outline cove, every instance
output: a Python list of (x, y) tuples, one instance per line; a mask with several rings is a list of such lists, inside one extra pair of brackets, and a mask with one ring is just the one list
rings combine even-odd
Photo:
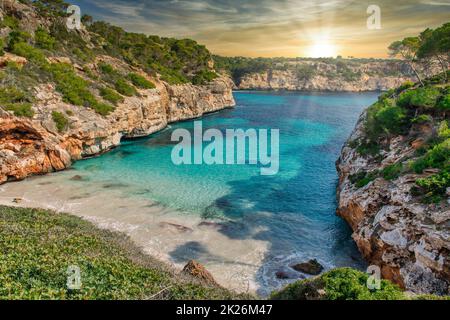
[[(260, 175), (260, 167), (252, 165), (227, 166), (217, 165), (175, 166), (170, 156), (176, 143), (171, 141), (172, 132), (180, 127), (194, 134), (194, 121), (182, 122), (148, 138), (122, 142), (122, 146), (102, 156), (77, 162), (72, 170), (2, 186), (0, 200), (19, 196), (32, 205), (69, 212), (84, 217), (102, 227), (126, 233), (147, 253), (181, 268), (189, 260), (194, 259), (206, 266), (220, 284), (242, 292), (251, 291), (264, 295), (281, 286), (307, 276), (293, 270), (289, 266), (315, 258), (327, 269), (346, 266), (362, 269), (366, 267), (351, 237), (351, 230), (336, 214), (336, 196), (337, 176), (335, 164), (344, 143), (353, 129), (362, 111), (377, 99), (378, 93), (315, 93), (235, 92), (237, 107), (202, 118), (204, 130), (217, 129), (225, 135), (227, 129), (279, 129), (279, 173), (271, 176)], [(202, 150), (206, 145), (202, 139), (197, 139), (192, 148)], [(278, 279), (275, 274), (281, 271), (290, 279)]]

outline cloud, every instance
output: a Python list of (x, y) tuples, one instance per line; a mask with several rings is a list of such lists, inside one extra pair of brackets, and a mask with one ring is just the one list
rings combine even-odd
[(448, 20), (448, 9), (442, 9), (450, 5), (450, 0), (377, 0), (382, 12), (382, 30), (370, 31), (366, 29), (367, 7), (372, 1), (346, 0), (245, 0), (77, 0), (73, 0), (95, 17), (121, 26), (130, 31), (176, 37), (190, 37), (208, 46), (214, 53), (230, 55), (247, 55), (256, 56), (283, 55), (294, 56), (303, 54), (306, 46), (319, 37), (324, 38), (342, 48), (342, 55), (378, 56), (387, 55), (386, 47), (391, 40), (415, 34), (428, 27), (436, 27)]

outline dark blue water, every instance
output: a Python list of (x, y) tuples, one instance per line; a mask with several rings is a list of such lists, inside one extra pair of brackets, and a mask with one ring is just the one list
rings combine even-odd
[[(261, 278), (270, 286), (273, 272), (292, 262), (304, 259), (317, 258), (328, 267), (341, 266), (362, 267), (360, 257), (351, 239), (349, 227), (335, 214), (337, 177), (335, 164), (343, 144), (352, 131), (361, 112), (378, 98), (376, 93), (298, 93), (236, 92), (237, 107), (202, 118), (204, 129), (216, 128), (221, 130), (243, 128), (264, 128), (280, 130), (280, 171), (276, 176), (262, 176), (257, 165), (232, 166), (220, 165), (176, 166), (172, 163), (171, 154), (174, 144), (170, 141), (172, 131), (178, 128), (193, 129), (193, 121), (180, 123), (147, 139), (124, 142), (123, 146), (101, 157), (76, 163), (76, 169), (93, 180), (110, 181), (120, 185), (137, 187), (140, 191), (134, 194), (130, 188), (124, 189), (132, 197), (145, 197), (177, 211), (182, 215), (195, 215), (207, 220), (221, 221), (228, 226), (220, 230), (229, 239), (253, 239), (269, 243), (264, 259), (268, 262), (260, 267)], [(184, 251), (180, 248), (171, 253), (174, 261), (182, 261)], [(204, 248), (198, 250), (198, 259), (209, 260)]]

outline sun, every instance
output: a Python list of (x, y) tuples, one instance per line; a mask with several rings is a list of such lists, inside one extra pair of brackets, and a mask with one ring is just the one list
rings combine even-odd
[(308, 57), (316, 58), (335, 57), (337, 56), (337, 47), (333, 44), (327, 40), (318, 40), (314, 42), (314, 43), (308, 50)]

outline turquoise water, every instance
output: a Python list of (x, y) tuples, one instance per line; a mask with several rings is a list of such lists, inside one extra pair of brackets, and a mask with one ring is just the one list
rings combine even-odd
[[(248, 92), (236, 92), (235, 96), (237, 104), (236, 108), (209, 115), (202, 119), (204, 129), (216, 128), (221, 130), (243, 128), (264, 128), (280, 130), (280, 171), (276, 176), (261, 176), (259, 166), (195, 165), (175, 166), (171, 160), (172, 147), (171, 132), (179, 127), (193, 131), (193, 121), (179, 123), (149, 138), (123, 142), (122, 146), (100, 157), (78, 162), (74, 168), (90, 181), (103, 182), (122, 189), (130, 197), (146, 198), (177, 211), (182, 215), (200, 216), (204, 219), (222, 222), (220, 232), (230, 239), (253, 239), (263, 241), (269, 244), (263, 260), (269, 262), (260, 267), (261, 278), (265, 285), (276, 286), (272, 276), (274, 272), (299, 259), (317, 258), (328, 267), (341, 266), (363, 267), (363, 264), (352, 240), (350, 231), (344, 222), (335, 215), (337, 176), (335, 164), (343, 144), (351, 132), (362, 110), (377, 99), (377, 93), (344, 94), (328, 93), (324, 94)], [(205, 261), (215, 258), (215, 253), (207, 250), (202, 244), (189, 242), (169, 253), (174, 262), (180, 262), (194, 258)]]

